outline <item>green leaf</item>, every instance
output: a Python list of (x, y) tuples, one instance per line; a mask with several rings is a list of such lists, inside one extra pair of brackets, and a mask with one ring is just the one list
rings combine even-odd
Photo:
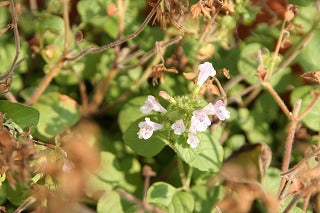
[(100, 152), (100, 166), (96, 173), (90, 176), (90, 178), (87, 190), (88, 194), (93, 194), (99, 191), (104, 190), (110, 190), (116, 187), (120, 187), (125, 190), (132, 193), (136, 191), (142, 184), (140, 173), (141, 171), (141, 167), (138, 161), (134, 158), (128, 157), (122, 160), (117, 159), (115, 155), (109, 152)]
[(18, 126), (24, 130), (28, 130), (26, 129), (31, 126), (32, 126), (34, 130), (37, 126), (39, 119), (39, 112), (35, 108), (23, 105), (24, 104), (16, 103), (12, 103), (8, 101), (2, 100), (0, 102), (0, 111), (4, 113), (6, 113), (6, 118), (12, 119)]
[(245, 75), (246, 77), (245, 79), (248, 83), (253, 84), (257, 83), (259, 81), (257, 77), (255, 76), (257, 72), (257, 68), (259, 64), (257, 55), (258, 51), (263, 49), (264, 48), (261, 44), (257, 43), (250, 43), (242, 48), (241, 51), (240, 55), (240, 59), (238, 62), (238, 66), (239, 72)]
[(318, 59), (318, 57), (320, 57), (319, 51), (320, 45), (319, 41), (320, 39), (320, 30), (316, 30), (313, 34), (311, 41), (308, 44), (305, 48), (303, 48), (297, 58), (298, 63), (303, 67), (305, 71), (315, 71), (320, 69), (320, 62)]
[(281, 172), (278, 168), (270, 167), (269, 167), (266, 172), (266, 174), (263, 180), (262, 184), (264, 189), (268, 192), (274, 195), (275, 196), (277, 196), (279, 192), (278, 192), (280, 184), (281, 184)]
[(193, 212), (194, 208), (194, 200), (192, 195), (188, 192), (178, 191), (173, 195), (172, 200), (169, 206), (169, 213), (184, 213)]
[(170, 205), (173, 196), (177, 191), (177, 189), (171, 185), (164, 182), (156, 182), (158, 183), (154, 183), (148, 190), (147, 195), (147, 202), (150, 203), (166, 207)]
[(75, 101), (69, 97), (55, 92), (45, 93), (33, 106), (40, 112), (40, 116), (39, 123), (37, 127), (37, 132), (39, 137), (44, 140), (52, 138), (59, 134), (73, 125), (78, 121), (80, 117), (80, 113), (78, 109)]
[(175, 150), (179, 157), (191, 166), (196, 168), (202, 171), (206, 171), (214, 173), (218, 172), (220, 168), (221, 164), (223, 160), (223, 148), (215, 138), (209, 133), (198, 133), (197, 135), (200, 141), (199, 145), (194, 149), (189, 146), (186, 141), (186, 137), (179, 137), (175, 144)]
[[(311, 93), (312, 89), (317, 89), (317, 87), (307, 86), (297, 87), (292, 93), (290, 98), (292, 106), (298, 99), (302, 99), (302, 103), (301, 106), (300, 113), (304, 111), (314, 98), (314, 97)], [(320, 101), (318, 100), (314, 105), (309, 112), (304, 118), (302, 121), (307, 127), (315, 131), (319, 131), (320, 129)]]
[(5, 193), (9, 202), (13, 204), (14, 205), (19, 206), (23, 201), (29, 197), (30, 193), (28, 186), (23, 186), (20, 184), (16, 184), (16, 189), (12, 189), (8, 182), (6, 180), (2, 185), (1, 187)]
[(122, 213), (126, 212), (123, 210), (125, 210), (122, 205), (122, 201), (120, 196), (117, 192), (111, 191), (106, 191), (103, 196), (99, 199), (97, 206), (97, 213), (104, 213), (109, 212), (118, 213)]
[(118, 121), (120, 128), (122, 132), (125, 132), (132, 123), (138, 119), (145, 116), (139, 109), (144, 103), (147, 99), (147, 96), (138, 96), (140, 97), (136, 97), (130, 100), (125, 104), (120, 112), (118, 117)]
[[(140, 139), (139, 139), (137, 134), (139, 130), (138, 124), (143, 121), (145, 120), (144, 116), (143, 118), (139, 119), (130, 126), (125, 132), (123, 136), (123, 139), (126, 144), (137, 154), (146, 157), (152, 157), (156, 155), (164, 148), (165, 144), (159, 137), (158, 134), (159, 131), (154, 132), (154, 133), (151, 138), (147, 139), (148, 140)], [(149, 116), (151, 120), (155, 122), (159, 122), (159, 120), (157, 116)]]
[(223, 187), (221, 186), (217, 186), (213, 188), (208, 188), (208, 186), (202, 185), (198, 185), (200, 186), (195, 186), (191, 189), (193, 196), (195, 200), (195, 212), (210, 212), (214, 205), (222, 199), (224, 195)]

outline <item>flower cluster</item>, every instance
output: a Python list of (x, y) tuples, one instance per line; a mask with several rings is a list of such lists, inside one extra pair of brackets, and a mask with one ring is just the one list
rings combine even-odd
[[(187, 142), (191, 148), (196, 148), (200, 142), (200, 139), (196, 136), (197, 132), (203, 132), (207, 130), (211, 123), (209, 116), (217, 116), (219, 120), (223, 121), (230, 117), (230, 112), (226, 108), (221, 100), (219, 100), (214, 104), (210, 103), (201, 109), (191, 110), (190, 116), (186, 116), (186, 118), (179, 119), (173, 122), (170, 126), (173, 131), (175, 135), (187, 134)], [(145, 121), (139, 123), (139, 130), (137, 134), (139, 138), (147, 140), (152, 136), (153, 132), (164, 128), (165, 125), (161, 124), (151, 121), (149, 117), (145, 117)], [(198, 66), (199, 70), (198, 80), (197, 83), (199, 89), (209, 77), (213, 77), (217, 74), (211, 63), (206, 62)], [(149, 95), (143, 106), (139, 109), (142, 113), (147, 114), (153, 111), (159, 112), (164, 114), (168, 112), (161, 104), (157, 102), (153, 96)], [(173, 100), (172, 103), (176, 104), (173, 98), (171, 98), (167, 93), (163, 92), (160, 94), (165, 93), (166, 100)], [(188, 124), (188, 128), (187, 129), (186, 124)]]

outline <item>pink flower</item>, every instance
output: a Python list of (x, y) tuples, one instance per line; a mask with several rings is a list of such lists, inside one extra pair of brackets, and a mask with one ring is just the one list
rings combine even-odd
[(191, 118), (191, 124), (189, 130), (190, 132), (194, 134), (197, 132), (203, 132), (207, 130), (207, 127), (211, 125), (211, 122), (208, 116), (205, 112), (206, 111), (201, 110), (197, 110), (193, 112), (193, 116)]
[(139, 138), (139, 139), (143, 139), (147, 140), (148, 139), (152, 136), (153, 132), (154, 131), (162, 129), (163, 127), (162, 125), (151, 121), (150, 118), (146, 117), (144, 122), (140, 122), (138, 125), (140, 129), (139, 130), (137, 134)]
[(214, 107), (215, 113), (218, 118), (222, 121), (226, 120), (226, 119), (230, 118), (230, 113), (226, 108), (221, 100), (219, 100), (215, 103)]
[(145, 114), (147, 114), (153, 110), (155, 111), (164, 113), (168, 111), (163, 107), (155, 100), (154, 96), (149, 95), (147, 100), (146, 100), (144, 104), (140, 109), (141, 112)]
[(214, 68), (213, 69), (213, 65), (209, 62), (205, 62), (205, 63), (199, 65), (198, 68), (200, 72), (198, 76), (198, 80), (197, 85), (202, 86), (204, 82), (208, 79), (209, 76), (214, 77), (216, 74), (216, 72)]
[(198, 137), (196, 135), (189, 133), (188, 136), (187, 142), (190, 146), (192, 148), (196, 148), (198, 145), (200, 141)]
[(173, 125), (172, 123), (171, 128), (175, 131), (173, 132), (177, 135), (181, 135), (181, 133), (185, 132), (185, 128), (186, 129), (184, 124), (181, 118), (180, 120), (177, 120)]

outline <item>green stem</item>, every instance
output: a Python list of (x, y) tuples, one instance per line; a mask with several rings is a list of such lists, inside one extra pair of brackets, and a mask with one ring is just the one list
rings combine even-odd
[(177, 158), (177, 165), (178, 169), (182, 184), (184, 189), (186, 189), (186, 184), (187, 180), (184, 169), (182, 160), (178, 157)]
[(185, 189), (189, 190), (190, 188), (190, 184), (192, 176), (193, 171), (193, 167), (191, 166), (189, 166), (189, 168), (186, 181), (186, 186), (187, 188)]

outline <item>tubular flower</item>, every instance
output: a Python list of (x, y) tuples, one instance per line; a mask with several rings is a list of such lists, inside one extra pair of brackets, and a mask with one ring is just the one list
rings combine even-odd
[(147, 100), (146, 100), (144, 104), (140, 109), (141, 112), (145, 114), (147, 114), (153, 110), (155, 111), (164, 113), (168, 111), (163, 107), (155, 100), (154, 96), (149, 95)]
[(197, 110), (193, 112), (193, 116), (191, 118), (191, 123), (189, 131), (194, 134), (197, 132), (202, 132), (206, 131), (207, 127), (211, 125), (211, 122), (208, 116), (205, 112), (204, 110)]
[(209, 76), (214, 77), (216, 75), (216, 71), (213, 67), (213, 66), (210, 62), (206, 62), (202, 64), (201, 64), (198, 66), (199, 72), (198, 78), (197, 85), (202, 86), (204, 82), (208, 79)]
[(226, 119), (230, 118), (230, 113), (226, 108), (221, 100), (220, 100), (216, 102), (214, 106), (216, 116), (220, 119), (218, 120), (224, 121)]
[(186, 129), (184, 124), (181, 118), (180, 120), (177, 120), (173, 125), (172, 123), (171, 128), (175, 131), (173, 132), (177, 135), (181, 135), (181, 133), (185, 132)]
[(146, 117), (144, 122), (141, 122), (137, 125), (139, 126), (139, 130), (137, 134), (140, 140), (141, 139), (145, 139), (145, 140), (149, 139), (152, 135), (154, 131), (162, 129), (163, 127), (162, 125), (151, 121), (150, 118)]
[(187, 142), (190, 146), (192, 148), (196, 148), (198, 145), (200, 141), (198, 137), (196, 135), (189, 133), (188, 136)]

